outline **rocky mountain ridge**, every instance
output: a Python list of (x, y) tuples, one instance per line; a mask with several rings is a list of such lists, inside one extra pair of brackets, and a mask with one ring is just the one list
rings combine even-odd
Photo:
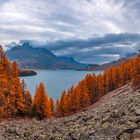
[(6, 54), (9, 60), (13, 61), (16, 60), (21, 70), (22, 69), (70, 69), (85, 68), (86, 66), (86, 64), (83, 64), (76, 61), (71, 57), (58, 57), (55, 55), (50, 51), (44, 48), (35, 48), (27, 42), (26, 42), (22, 44), (14, 47), (6, 52)]
[(88, 64), (86, 68), (80, 69), (78, 70), (86, 70), (90, 71), (95, 70), (106, 70), (114, 66), (119, 65), (127, 61), (129, 59), (127, 58), (122, 58), (118, 59), (118, 60), (107, 63), (101, 64), (102, 65), (96, 64)]
[(50, 51), (48, 49), (39, 47), (35, 47), (29, 44), (29, 42), (23, 42), (23, 44), (18, 45), (14, 44), (12, 48), (6, 52), (7, 57), (8, 57), (10, 61), (16, 60), (18, 64), (21, 69), (72, 69), (82, 71), (89, 71), (100, 70), (104, 70), (108, 69), (113, 66), (118, 65), (137, 55), (137, 53), (134, 53), (130, 54), (125, 58), (121, 58), (115, 61), (110, 62), (99, 65), (100, 64), (94, 64), (94, 61), (93, 64), (85, 64), (78, 62), (72, 57), (61, 56), (57, 56)]
[(140, 90), (134, 91), (131, 89), (131, 85), (130, 83), (106, 95), (100, 100), (92, 106), (81, 112), (64, 118), (39, 121), (32, 119), (24, 119), (5, 121), (0, 122), (0, 130), (1, 134), (0, 136), (0, 140), (38, 140), (139, 140), (140, 138)]

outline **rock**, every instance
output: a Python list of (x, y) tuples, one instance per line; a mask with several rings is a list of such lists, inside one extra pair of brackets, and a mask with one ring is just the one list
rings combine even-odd
[(15, 128), (11, 127), (7, 127), (5, 131), (8, 133), (16, 133)]
[(138, 122), (137, 125), (138, 128), (140, 128), (140, 122)]
[(55, 140), (55, 137), (53, 136), (49, 136), (47, 140)]
[(0, 140), (5, 140), (5, 138), (1, 136), (0, 135)]
[(89, 138), (86, 134), (82, 133), (80, 135), (80, 140), (89, 140)]
[(128, 88), (129, 93), (125, 94), (126, 89), (122, 88), (114, 92), (119, 92), (122, 94), (114, 96), (110, 100), (111, 93), (106, 95), (105, 94), (105, 99), (96, 104), (96, 103), (85, 111), (80, 112), (71, 116), (66, 117), (62, 118), (54, 118), (52, 119), (39, 121), (39, 120), (29, 118), (22, 119), (22, 118), (6, 120), (0, 123), (0, 140), (119, 140), (117, 139), (124, 140), (129, 140), (131, 136), (134, 140), (139, 140), (140, 118), (139, 112), (140, 104), (140, 94), (136, 91), (132, 94)]
[(95, 135), (95, 130), (89, 130), (88, 135), (91, 136)]
[(119, 138), (119, 140), (130, 140), (130, 136), (131, 137), (129, 133), (123, 133)]
[(140, 140), (140, 129), (135, 129), (131, 137), (132, 140)]
[(44, 134), (40, 135), (39, 136), (39, 140), (48, 140), (48, 136), (46, 135), (42, 135)]
[(96, 136), (89, 136), (89, 140), (97, 140)]
[(140, 116), (140, 109), (136, 109), (135, 112), (137, 116)]
[(118, 118), (122, 116), (123, 115), (125, 114), (121, 111), (123, 110), (114, 110), (113, 114), (110, 116), (113, 118)]
[(134, 122), (136, 123), (139, 123), (140, 121), (140, 116), (136, 116), (135, 118), (129, 120)]
[(70, 133), (69, 135), (72, 139), (77, 140), (79, 140), (80, 134), (79, 134), (75, 132), (76, 133)]
[(133, 133), (134, 134), (140, 134), (140, 129), (135, 129)]

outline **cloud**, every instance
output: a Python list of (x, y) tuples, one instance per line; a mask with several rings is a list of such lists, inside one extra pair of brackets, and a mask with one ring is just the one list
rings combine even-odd
[[(28, 42), (33, 46), (36, 47), (43, 47), (53, 52), (55, 55), (60, 56), (68, 56), (73, 57), (77, 60), (84, 63), (97, 63), (99, 64), (112, 61), (112, 60), (116, 60), (120, 58), (120, 57), (124, 57), (136, 52), (140, 49), (140, 35), (138, 34), (123, 33), (119, 34), (107, 34), (103, 36), (98, 36), (86, 39), (69, 39), (53, 41), (49, 41), (45, 42), (32, 40), (23, 40), (19, 43)], [(13, 47), (13, 42), (12, 45)]]
[(12, 41), (24, 39), (51, 40), (61, 40), (72, 38), (77, 38), (86, 39), (91, 37), (95, 34), (101, 35), (111, 33), (121, 33), (125, 32), (134, 33), (140, 33), (140, 25), (139, 27), (140, 19), (140, 0), (120, 0), (114, 1), (116, 0), (68, 0), (70, 1), (64, 0), (41, 0), (37, 1), (33, 0), (0, 0), (1, 7), (0, 10), (0, 40), (2, 43)]
[(134, 52), (139, 48), (140, 20), (140, 0), (68, 0), (41, 0), (37, 1), (33, 0), (0, 0), (0, 6), (1, 4), (0, 13), (0, 40), (1, 44), (7, 44), (10, 42), (17, 42), (20, 40), (37, 40), (40, 45), (39, 41), (40, 42), (44, 42), (45, 46), (56, 54), (61, 55), (73, 56), (79, 61), (89, 63), (101, 63), (110, 61), (118, 58), (124, 56), (130, 52)]
[(124, 57), (132, 53), (137, 52), (140, 48), (140, 35), (138, 34), (120, 33), (122, 34), (107, 34), (103, 36), (95, 37), (83, 40), (81, 39), (69, 40), (50, 42), (49, 42), (41, 47), (43, 47), (43, 46), (55, 53), (56, 55), (72, 56), (77, 60), (81, 62), (88, 63), (103, 63), (119, 59), (120, 57)]

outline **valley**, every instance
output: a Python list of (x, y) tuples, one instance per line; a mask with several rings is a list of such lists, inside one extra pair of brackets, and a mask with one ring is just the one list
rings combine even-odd
[(140, 0), (48, 0), (0, 0), (0, 92), (0, 140), (140, 140), (140, 24)]

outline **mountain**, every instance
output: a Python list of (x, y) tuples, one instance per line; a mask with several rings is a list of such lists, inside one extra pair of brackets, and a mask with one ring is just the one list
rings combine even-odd
[(84, 64), (77, 62), (71, 57), (58, 57), (55, 55), (50, 51), (45, 48), (35, 48), (27, 42), (24, 43), (19, 45), (18, 45), (7, 51), (6, 54), (10, 61), (16, 60), (18, 64), (21, 69), (72, 69), (85, 68), (86, 66), (86, 64)]
[(129, 59), (127, 58), (121, 58), (115, 61), (113, 61), (109, 63), (107, 63), (100, 65), (100, 68), (103, 70), (110, 69), (108, 68), (112, 67), (116, 65), (119, 65), (127, 61)]
[(110, 63), (105, 63), (101, 65), (97, 64), (83, 64), (76, 61), (71, 57), (65, 57), (63, 56), (59, 57), (52, 53), (52, 52), (45, 48), (38, 48), (31, 45), (27, 42), (23, 42), (22, 44), (16, 45), (18, 44), (13, 44), (13, 48), (7, 51), (6, 54), (11, 61), (15, 60), (17, 61), (20, 68), (23, 69), (69, 69), (84, 70), (92, 71), (97, 70), (105, 70), (113, 66), (118, 65), (137, 55), (137, 53), (131, 53), (127, 55), (126, 56), (125, 58), (121, 58), (115, 61), (109, 62)]
[(87, 68), (82, 68), (76, 70), (82, 71), (80, 70), (85, 71), (85, 70), (88, 71), (101, 70), (105, 70), (109, 69), (109, 68), (114, 66), (117, 65), (121, 64), (128, 60), (128, 58), (122, 58), (118, 59), (118, 60), (107, 63), (101, 64), (103, 65), (95, 64), (89, 64), (85, 67)]
[(134, 53), (130, 53), (126, 55), (126, 58), (131, 58), (137, 55), (138, 55), (139, 52), (132, 52)]
[(86, 68), (86, 70), (90, 70), (88, 71), (93, 70), (101, 70), (101, 65), (97, 64), (88, 64)]
[(135, 52), (134, 53), (130, 53), (126, 55), (126, 56), (115, 61), (114, 61), (100, 65), (100, 68), (103, 70), (105, 70), (116, 65), (119, 65), (134, 57), (139, 54)]

